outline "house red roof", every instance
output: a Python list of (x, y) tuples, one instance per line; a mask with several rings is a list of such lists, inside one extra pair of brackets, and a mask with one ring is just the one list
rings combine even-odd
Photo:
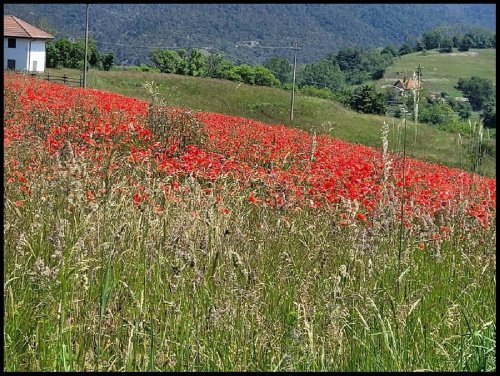
[(414, 88), (418, 86), (417, 81), (415, 81), (411, 79), (405, 80), (404, 78), (403, 80), (399, 79), (398, 80), (393, 86), (397, 86), (400, 87), (405, 90), (409, 90)]
[(4, 15), (4, 37), (32, 38), (37, 39), (53, 39), (54, 37), (46, 32), (37, 28), (18, 18), (14, 16), (10, 15)]
[(405, 82), (404, 83), (405, 89), (412, 89), (416, 87), (417, 86), (417, 82), (411, 79), (410, 79)]

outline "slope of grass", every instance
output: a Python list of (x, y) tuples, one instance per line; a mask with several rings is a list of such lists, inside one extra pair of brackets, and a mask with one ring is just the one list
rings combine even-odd
[(496, 49), (472, 49), (466, 52), (458, 52), (455, 48), (453, 53), (440, 53), (436, 50), (430, 50), (425, 53), (419, 52), (408, 54), (394, 60), (394, 64), (387, 68), (383, 78), (378, 81), (379, 86), (390, 84), (394, 84), (398, 78), (403, 78), (406, 71), (409, 77), (420, 63), (422, 70), (422, 82), (424, 91), (442, 91), (446, 92), (453, 97), (459, 97), (463, 95), (461, 92), (454, 88), (459, 78), (464, 77), (478, 76), (492, 81), (496, 86)]
[[(146, 119), (129, 118), (121, 136), (100, 125), (114, 123), (119, 101), (112, 106), (102, 97), (103, 110), (89, 97), (86, 103), (57, 88), (24, 92), (33, 95), (47, 94), (42, 102), (30, 103), (9, 87), (5, 92), (4, 194), (4, 368), (8, 371), (376, 371), (494, 371), (496, 367), (496, 290), (495, 221), (484, 227), (468, 215), (469, 201), (479, 195), (474, 183), (461, 185), (456, 207), (447, 199), (435, 215), (421, 216), (406, 228), (395, 216), (401, 204), (397, 180), (388, 175), (382, 195), (368, 221), (360, 219), (358, 202), (346, 198), (333, 207), (293, 209), (289, 207), (260, 206), (248, 196), (263, 183), (250, 178), (247, 185), (225, 173), (212, 182), (191, 173), (171, 182), (172, 176), (158, 170), (157, 160), (130, 158), (132, 149), (142, 145)], [(483, 204), (494, 219), (494, 197)], [(65, 142), (54, 154), (50, 145)], [(70, 123), (72, 131), (56, 133)], [(43, 112), (45, 101), (54, 108)]]
[[(245, 117), (271, 124), (283, 124), (311, 132), (324, 133), (346, 141), (380, 148), (380, 128), (385, 120), (391, 124), (392, 131), (389, 136), (390, 148), (394, 151), (401, 151), (403, 133), (400, 120), (388, 117), (356, 113), (332, 101), (311, 97), (296, 95), (294, 109), (294, 122), (289, 121), (290, 92), (281, 89), (249, 85), (223, 80), (147, 72), (101, 71), (91, 70), (88, 75), (88, 87), (113, 92), (143, 100), (150, 100), (149, 95), (143, 87), (143, 83), (154, 81), (160, 91), (160, 97), (165, 98), (167, 103), (191, 109)], [(416, 158), (453, 167), (469, 168), (470, 164), (464, 147), (460, 145), (459, 136), (438, 130), (434, 127), (420, 123), (416, 130), (413, 122), (407, 121), (407, 154)], [(479, 169), (479, 173), (489, 176), (496, 176), (494, 158), (486, 157)], [(80, 71), (66, 69), (48, 70), (53, 74), (66, 74), (78, 78)]]
[[(161, 216), (148, 205), (142, 212), (114, 195), (93, 207), (82, 199), (71, 213), (62, 187), (75, 179), (68, 174), (70, 180), (53, 182), (40, 178), (33, 195), (19, 211), (13, 204), (13, 191), (7, 190), (5, 269), (5, 369), (12, 371), (299, 371), (409, 371), (418, 370), (447, 371), (482, 371), (495, 369), (495, 271), (493, 230), (481, 238), (474, 233), (469, 240), (459, 240), (460, 230), (441, 245), (428, 244), (424, 252), (417, 248), (413, 237), (405, 244), (403, 257), (399, 268), (396, 236), (367, 238), (364, 228), (342, 229), (328, 214), (312, 213), (291, 214), (285, 223), (282, 215), (270, 209), (258, 209), (236, 198), (228, 206), (232, 213), (225, 216), (214, 209), (215, 196), (207, 196), (198, 188), (178, 204), (168, 203)], [(38, 205), (41, 198), (46, 199), (46, 205)], [(199, 213), (198, 220), (188, 213)]]

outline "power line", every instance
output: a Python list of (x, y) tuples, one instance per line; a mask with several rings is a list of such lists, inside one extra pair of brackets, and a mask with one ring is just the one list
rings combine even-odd
[(238, 60), (244, 63), (251, 65), (250, 63), (245, 60), (240, 58), (233, 55), (231, 55), (224, 51), (214, 47), (212, 47), (211, 50), (218, 51), (227, 57), (230, 57), (236, 60)]
[[(224, 51), (214, 47), (211, 47), (210, 50), (218, 51), (219, 52), (226, 56), (247, 64), (251, 65), (253, 64), (241, 58), (231, 55)], [(328, 84), (324, 82), (319, 82), (308, 80), (301, 80), (302, 83), (306, 83), (316, 85), (320, 85), (324, 87), (328, 87), (329, 89), (329, 84)], [(269, 69), (270, 72), (277, 75), (280, 75), (280, 73)], [(288, 49), (293, 49), (293, 47), (285, 47)]]
[[(193, 48), (200, 49), (212, 49), (212, 47), (206, 46), (190, 46), (186, 47), (172, 46), (155, 46), (135, 45), (112, 42), (108, 42), (98, 39), (93, 39), (96, 43), (112, 45), (127, 47), (141, 48), (158, 49), (195, 49)], [(78, 39), (82, 37), (81, 36), (77, 36), (67, 34), (66, 33), (67, 37)]]
[(285, 47), (279, 46), (275, 47), (271, 46), (255, 46), (251, 47), (245, 46), (236, 46), (239, 47), (255, 48), (268, 49), (295, 49), (292, 47)]
[(210, 47), (204, 46), (191, 46), (187, 47), (169, 46), (148, 46), (134, 45), (118, 43), (108, 42), (103, 41), (99, 40), (95, 40), (96, 43), (100, 43), (113, 45), (129, 47), (145, 48), (156, 49), (191, 49), (195, 48), (200, 49), (210, 49)]
[[(294, 50), (293, 76), (291, 96), (290, 115), (290, 121), (293, 121), (294, 109), (295, 87), (296, 76), (297, 56), (297, 52), (301, 49), (298, 45), (298, 41), (296, 39), (293, 47), (274, 46), (243, 46), (241, 47), (257, 48), (280, 49), (289, 49)], [(273, 73), (277, 73), (272, 71), (271, 71)], [(240, 46), (235, 46), (238, 47)]]
[[(97, 43), (106, 44), (127, 47), (139, 48), (160, 49), (186, 49), (184, 50), (193, 49), (203, 49), (211, 51), (215, 51), (222, 54), (226, 57), (231, 58), (245, 64), (251, 65), (252, 67), (253, 63), (241, 58), (234, 55), (228, 53), (220, 49), (210, 46), (180, 46), (152, 46), (136, 45), (117, 43), (111, 42), (107, 42), (97, 39), (93, 39)], [(322, 86), (326, 88), (330, 88), (329, 84), (325, 82), (319, 82), (310, 80), (306, 80), (302, 79), (301, 83), (311, 84), (317, 86)], [(292, 50), (294, 47), (286, 47), (280, 46), (279, 49), (285, 49)], [(276, 75), (281, 75), (280, 73), (269, 69), (270, 72)], [(81, 38), (69, 35), (67, 37), (77, 38)], [(268, 47), (271, 48), (271, 46)]]
[[(99, 11), (104, 10), (104, 11), (114, 15), (118, 17), (119, 17), (132, 21), (137, 21), (133, 19), (128, 17), (121, 14), (116, 13), (108, 9), (103, 7), (99, 7)], [(101, 4), (94, 4), (97, 5), (103, 5)]]

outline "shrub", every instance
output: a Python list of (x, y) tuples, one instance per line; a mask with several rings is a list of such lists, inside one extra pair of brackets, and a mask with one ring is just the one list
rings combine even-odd
[(483, 119), (483, 123), (485, 128), (496, 128), (496, 108), (492, 104), (488, 104), (484, 111), (482, 115)]
[(299, 90), (301, 94), (309, 96), (321, 98), (326, 99), (333, 99), (333, 95), (332, 91), (328, 88), (318, 88), (314, 86), (308, 85), (302, 86)]
[(159, 69), (163, 73), (177, 73), (178, 68), (180, 61), (178, 54), (174, 51), (168, 50), (160, 50), (156, 49), (151, 52), (150, 57), (152, 61), (154, 67)]
[(270, 70), (265, 67), (261, 65), (257, 65), (255, 68), (254, 78), (254, 82), (256, 85), (267, 86), (275, 87), (280, 85), (280, 81), (276, 78)]
[(451, 53), (452, 51), (453, 46), (453, 42), (451, 38), (447, 37), (445, 37), (441, 43), (439, 50), (439, 52), (444, 53)]
[(244, 83), (249, 84), (254, 84), (255, 82), (255, 69), (250, 66), (246, 64), (236, 66), (231, 69), (231, 70), (235, 75), (239, 76)]
[(282, 57), (273, 57), (265, 61), (264, 66), (272, 72), (279, 81), (283, 84), (290, 82), (292, 79), (292, 66), (288, 60)]
[(364, 113), (384, 114), (386, 110), (386, 102), (383, 94), (376, 91), (374, 85), (364, 85), (354, 89), (351, 97), (349, 102), (349, 106), (356, 111)]
[(236, 81), (243, 82), (243, 80), (242, 78), (235, 68), (236, 67), (234, 67), (230, 69), (226, 71), (225, 71), (222, 77), (224, 79), (232, 81)]
[(451, 120), (456, 115), (451, 107), (447, 103), (437, 102), (423, 108), (420, 113), (419, 120), (423, 123), (440, 124), (444, 124)]
[(482, 109), (485, 104), (489, 102), (493, 99), (495, 95), (495, 91), (493, 85), (491, 81), (481, 77), (473, 76), (469, 78), (460, 78), (457, 83), (456, 88), (462, 91), (467, 98), (468, 98), (473, 110), (478, 111)]

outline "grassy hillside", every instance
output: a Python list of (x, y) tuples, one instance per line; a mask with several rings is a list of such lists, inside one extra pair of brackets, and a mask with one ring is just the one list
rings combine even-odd
[[(391, 126), (389, 145), (392, 151), (400, 151), (403, 136), (401, 120), (380, 116), (361, 114), (351, 111), (332, 101), (297, 95), (295, 99), (293, 124), (289, 120), (290, 92), (281, 89), (241, 84), (230, 81), (146, 72), (133, 72), (113, 71), (107, 72), (91, 70), (88, 75), (88, 87), (117, 93), (145, 100), (149, 99), (147, 92), (142, 86), (145, 82), (154, 81), (159, 87), (161, 97), (171, 104), (192, 109), (240, 116), (257, 120), (271, 124), (283, 124), (312, 132), (323, 133), (354, 143), (377, 147), (381, 146), (380, 129), (385, 119)], [(419, 124), (416, 130), (414, 123), (407, 121), (407, 154), (423, 160), (440, 163), (448, 166), (468, 168), (469, 164), (464, 147), (460, 147), (458, 135), (443, 132), (424, 124)], [(480, 167), (479, 173), (489, 176), (495, 176), (495, 158), (487, 158)], [(50, 73), (59, 74), (65, 73), (76, 78), (80, 73), (75, 70), (58, 70), (49, 69)]]
[[(407, 175), (397, 160), (386, 158), (377, 150), (289, 129), (212, 113), (198, 114), (207, 127), (206, 138), (190, 132), (194, 123), (184, 111), (147, 112), (147, 103), (97, 90), (82, 91), (8, 72), (4, 74), (4, 353), (4, 370), (40, 372), (244, 371), (332, 371), (337, 372), (496, 371), (496, 180), (422, 163), (412, 163)], [(206, 98), (207, 80), (192, 81), (203, 87), (194, 97)]]
[(459, 52), (455, 49), (453, 53), (444, 54), (434, 50), (427, 51), (426, 54), (418, 52), (402, 56), (402, 57), (395, 59), (394, 64), (387, 69), (383, 78), (378, 81), (379, 86), (390, 84), (394, 84), (398, 78), (402, 78), (406, 72), (409, 76), (413, 74), (414, 69), (421, 64), (423, 74), (422, 77), (423, 88), (427, 91), (444, 91), (453, 97), (462, 96), (461, 92), (454, 88), (459, 78), (463, 77), (478, 76), (491, 80), (496, 86), (496, 49), (472, 49), (466, 52)]

